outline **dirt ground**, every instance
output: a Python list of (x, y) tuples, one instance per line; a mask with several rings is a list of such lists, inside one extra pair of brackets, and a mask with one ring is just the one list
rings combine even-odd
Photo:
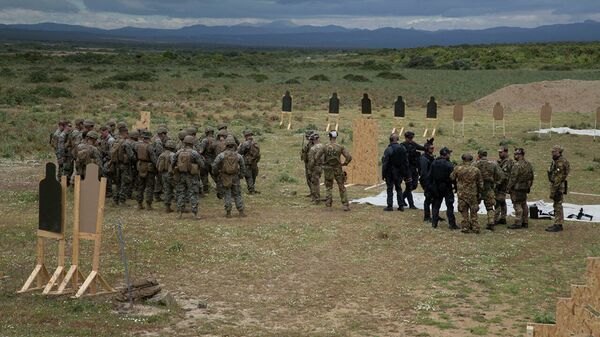
[(596, 93), (600, 92), (600, 81), (592, 81), (570, 80), (546, 81), (523, 84), (513, 84), (500, 89), (474, 102), (479, 109), (491, 110), (496, 102), (500, 102), (508, 111), (539, 112), (543, 103), (550, 102), (554, 112), (581, 112), (583, 113), (596, 111), (600, 106), (600, 96)]

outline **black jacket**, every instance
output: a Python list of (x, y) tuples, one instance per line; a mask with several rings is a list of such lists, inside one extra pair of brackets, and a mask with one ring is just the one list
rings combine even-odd
[(438, 157), (432, 162), (429, 173), (429, 179), (431, 183), (430, 185), (431, 191), (434, 196), (442, 196), (447, 195), (453, 193), (453, 183), (450, 178), (450, 175), (454, 169), (454, 165), (449, 161), (442, 157)]
[(429, 188), (430, 183), (429, 178), (429, 173), (431, 165), (435, 158), (431, 155), (429, 153), (425, 153), (419, 158), (420, 176), (419, 181), (421, 185), (424, 190)]
[(390, 143), (384, 152), (382, 160), (382, 177), (384, 178), (392, 176), (409, 178), (410, 172), (408, 166), (408, 159), (407, 152), (405, 148), (402, 144), (396, 143)]
[(408, 163), (411, 168), (415, 168), (418, 169), (419, 167), (419, 161), (420, 153), (417, 151), (425, 151), (425, 147), (421, 145), (414, 142), (410, 142), (406, 141), (400, 144), (405, 147), (408, 157)]

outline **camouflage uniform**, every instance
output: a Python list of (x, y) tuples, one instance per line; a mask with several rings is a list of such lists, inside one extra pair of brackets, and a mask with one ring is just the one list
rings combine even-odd
[(322, 143), (317, 143), (312, 146), (309, 151), (307, 155), (308, 159), (308, 166), (307, 168), (309, 172), (310, 178), (311, 199), (313, 203), (317, 204), (321, 201), (320, 188), (320, 181), (323, 169), (323, 158), (317, 158), (316, 156), (319, 152), (323, 150), (324, 146)]
[(174, 198), (174, 183), (173, 170), (171, 164), (173, 160), (175, 145), (175, 143), (170, 140), (166, 142), (165, 148), (158, 158), (158, 163), (157, 167), (158, 175), (162, 178), (163, 194), (163, 200), (166, 208), (166, 212), (168, 213), (172, 212), (171, 204)]
[[(89, 131), (85, 141), (77, 145), (77, 153), (78, 153), (75, 164), (77, 173), (81, 178), (81, 179), (85, 179), (86, 168), (88, 164), (92, 163), (97, 165), (101, 168), (102, 166), (102, 160), (100, 152), (93, 144), (97, 140), (98, 136), (94, 131)], [(100, 169), (99, 174), (102, 174)]]
[[(215, 154), (215, 158), (221, 153), (225, 151), (226, 147), (225, 138), (226, 140), (226, 133), (221, 130), (217, 136), (217, 140), (213, 143), (212, 148), (213, 148), (212, 152)], [(216, 183), (216, 188), (217, 196), (220, 200), (224, 195), (224, 191), (220, 175), (218, 171), (213, 171), (213, 175), (217, 178)]]
[(157, 156), (154, 147), (154, 143), (150, 142), (151, 135), (150, 132), (145, 132), (141, 134), (145, 141), (138, 142), (134, 147), (134, 152), (136, 153), (137, 161), (137, 165), (136, 169), (138, 173), (137, 190), (136, 198), (139, 209), (143, 209), (144, 193), (148, 209), (152, 209), (152, 205), (154, 192), (154, 186), (156, 174)]
[[(215, 172), (219, 172), (221, 184), (224, 190), (224, 206), (227, 218), (231, 216), (232, 202), (232, 198), (235, 202), (236, 208), (240, 214), (240, 216), (244, 216), (244, 206), (241, 194), (240, 180), (242, 176), (242, 172), (246, 171), (244, 159), (240, 154), (235, 151), (235, 140), (230, 135), (226, 141), (227, 145), (226, 150), (218, 154), (213, 162), (212, 169)], [(233, 156), (233, 155), (237, 156), (238, 166), (238, 172), (233, 174), (226, 174), (223, 169), (224, 161), (227, 156)]]
[(500, 183), (502, 179), (502, 172), (496, 163), (487, 160), (487, 151), (481, 150), (478, 152), (479, 158), (473, 165), (478, 168), (481, 174), (483, 181), (483, 188), (480, 192), (480, 196), (484, 203), (487, 213), (487, 229), (492, 229), (494, 224), (494, 206), (496, 202), (495, 191), (496, 184)]
[(113, 195), (113, 202), (118, 205), (119, 203), (124, 204), (126, 200), (132, 184), (133, 182), (131, 161), (132, 163), (134, 161), (135, 157), (132, 146), (133, 142), (125, 136), (121, 135), (115, 142), (111, 151), (111, 165), (114, 176), (116, 189)]
[[(323, 163), (325, 185), (326, 187), (326, 207), (332, 207), (332, 193), (334, 178), (337, 183), (343, 208), (345, 211), (349, 211), (349, 204), (345, 184), (346, 177), (342, 167), (348, 165), (352, 159), (351, 155), (345, 147), (333, 141), (321, 148), (315, 155), (316, 160), (322, 161)], [(345, 160), (343, 164), (341, 161), (341, 156), (344, 156)]]
[(206, 137), (200, 142), (198, 151), (203, 157), (206, 163), (207, 169), (203, 169), (201, 172), (201, 178), (205, 194), (208, 193), (210, 188), (208, 177), (210, 175), (215, 183), (216, 184), (218, 179), (213, 173), (211, 168), (215, 158), (216, 157), (214, 144), (216, 141), (213, 135), (214, 132), (210, 127), (205, 130)]
[(98, 148), (100, 152), (102, 160), (101, 171), (102, 169), (102, 175), (107, 178), (107, 182), (106, 195), (108, 198), (112, 197), (112, 186), (114, 179), (113, 175), (110, 171), (109, 167), (110, 163), (110, 150), (115, 141), (115, 139), (109, 132), (106, 137), (101, 137)]
[(311, 185), (312, 187), (311, 178), (311, 173), (309, 169), (308, 168), (308, 154), (310, 150), (310, 148), (314, 145), (311, 140), (310, 142), (310, 136), (315, 132), (311, 131), (306, 131), (305, 135), (305, 139), (308, 141), (303, 147), (301, 151), (301, 159), (304, 163), (305, 167), (305, 177), (307, 185), (308, 186), (310, 191), (311, 191), (310, 195), (312, 195)]
[[(153, 141), (153, 148), (157, 157), (163, 153), (165, 145), (168, 140), (168, 136), (166, 136), (167, 131), (166, 127), (162, 126), (157, 129), (157, 133), (165, 133), (164, 141), (158, 134)], [(163, 192), (162, 178), (160, 174), (157, 174), (155, 178), (154, 191), (154, 201), (162, 201), (161, 196)]]
[(479, 201), (478, 194), (484, 189), (482, 176), (479, 169), (468, 162), (463, 162), (463, 164), (456, 166), (450, 175), (450, 179), (456, 182), (458, 201), (458, 209), (462, 216), (461, 227), (461, 231), (466, 232), (472, 231), (479, 234), (478, 214), (477, 213), (479, 209)]
[[(258, 145), (251, 137), (239, 145), (238, 153), (243, 156), (245, 165), (244, 175), (247, 185), (248, 192), (251, 194), (257, 193), (255, 186), (257, 176), (259, 171), (258, 167), (258, 163), (261, 159), (260, 150)], [(251, 136), (254, 135), (250, 132), (245, 132), (244, 136)]]
[(563, 205), (562, 207), (563, 195), (567, 193), (567, 187), (566, 185), (568, 176), (570, 172), (570, 164), (562, 155), (562, 148), (556, 146), (552, 149), (558, 152), (558, 156), (555, 156), (548, 171), (548, 177), (550, 184), (550, 199), (553, 200), (554, 216), (554, 226), (558, 225), (562, 226), (564, 222)]
[[(184, 139), (185, 148), (179, 150), (173, 155), (171, 164), (175, 173), (178, 177), (176, 187), (177, 209), (181, 216), (185, 208), (186, 200), (190, 200), (192, 211), (197, 217), (198, 210), (200, 189), (202, 188), (201, 183), (197, 176), (199, 175), (200, 167), (204, 166), (204, 161), (198, 152), (192, 148), (194, 140), (192, 136), (186, 136)], [(185, 171), (179, 168), (180, 161), (179, 159), (185, 152), (189, 152), (191, 168), (186, 168)]]
[(515, 211), (515, 224), (508, 228), (513, 228), (528, 227), (528, 214), (529, 212), (527, 204), (527, 196), (533, 183), (534, 175), (532, 165), (524, 158), (515, 162), (511, 170), (508, 183), (508, 188)]
[(512, 159), (508, 158), (500, 159), (497, 162), (497, 163), (502, 172), (502, 178), (496, 186), (495, 194), (496, 200), (494, 220), (494, 224), (506, 224), (506, 216), (507, 212), (506, 195), (508, 192), (508, 181), (512, 167), (514, 163)]
[(62, 160), (62, 173), (61, 175), (66, 177), (68, 184), (71, 184), (71, 180), (74, 170), (74, 154), (75, 147), (77, 143), (75, 134), (75, 130), (69, 130), (67, 131), (63, 131), (59, 139), (58, 146), (58, 150), (59, 156)]
[(63, 131), (61, 125), (62, 127), (62, 121), (60, 126), (50, 135), (50, 144), (54, 152), (56, 157), (58, 170), (57, 173), (57, 178), (60, 182), (60, 178), (62, 171), (62, 163), (58, 147), (59, 145), (59, 140)]

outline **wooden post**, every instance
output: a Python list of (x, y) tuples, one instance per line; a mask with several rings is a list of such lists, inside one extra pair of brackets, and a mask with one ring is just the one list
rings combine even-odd
[(596, 111), (595, 125), (594, 130), (595, 128), (593, 139), (594, 142), (596, 139), (596, 138), (598, 131), (598, 123), (600, 120), (600, 107), (598, 107)]
[(398, 133), (398, 129), (395, 127), (394, 126), (391, 133), (393, 134), (396, 133), (396, 134), (401, 135), (404, 133), (404, 118), (402, 117), (394, 117), (395, 123), (396, 124), (402, 125), (400, 130)]
[[(329, 114), (328, 117), (328, 123), (326, 128), (326, 132), (332, 131), (333, 130), (338, 131), (339, 125), (339, 114)], [(333, 121), (335, 121), (335, 125), (334, 128), (330, 128), (333, 126)]]

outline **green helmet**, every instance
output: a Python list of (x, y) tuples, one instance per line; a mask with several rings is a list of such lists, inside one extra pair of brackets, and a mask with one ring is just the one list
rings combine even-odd
[(134, 130), (129, 133), (130, 138), (134, 139), (138, 139), (140, 135), (139, 131), (138, 130)]
[(87, 131), (86, 137), (88, 137), (92, 139), (97, 140), (99, 137), (98, 133), (94, 131), (89, 131), (88, 133)]
[(167, 140), (167, 142), (165, 144), (165, 148), (167, 149), (174, 150), (176, 147), (176, 145), (174, 141), (172, 140)]
[(186, 144), (193, 145), (195, 141), (195, 137), (194, 137), (190, 135), (186, 135), (183, 140), (183, 143)]
[(148, 130), (143, 130), (141, 134), (142, 138), (149, 139), (153, 137), (152, 132)]
[(248, 136), (252, 136), (253, 134), (253, 132), (251, 130), (247, 130), (243, 132), (243, 134), (245, 137)]
[(180, 130), (178, 134), (178, 137), (182, 142), (184, 138), (188, 135), (186, 131), (184, 130)]
[(83, 122), (83, 125), (87, 127), (91, 126), (92, 128), (95, 124), (95, 122), (93, 120), (89, 119), (85, 119)]
[(205, 128), (205, 134), (214, 133), (214, 129), (211, 127), (209, 126)]
[(165, 134), (169, 132), (168, 131), (166, 127), (164, 126), (159, 126), (157, 129), (156, 133), (158, 134), (165, 133)]
[(186, 131), (188, 135), (195, 135), (197, 132), (197, 128), (195, 127), (190, 127), (186, 129)]
[(219, 123), (221, 124), (218, 124), (218, 130), (228, 129), (227, 128), (227, 124), (223, 123)]
[(233, 136), (229, 135), (230, 136), (227, 136), (225, 140), (225, 144), (227, 147), (234, 146), (236, 145), (235, 138), (234, 140)]
[(228, 134), (227, 130), (222, 129), (217, 133), (217, 137), (227, 137), (228, 135)]

